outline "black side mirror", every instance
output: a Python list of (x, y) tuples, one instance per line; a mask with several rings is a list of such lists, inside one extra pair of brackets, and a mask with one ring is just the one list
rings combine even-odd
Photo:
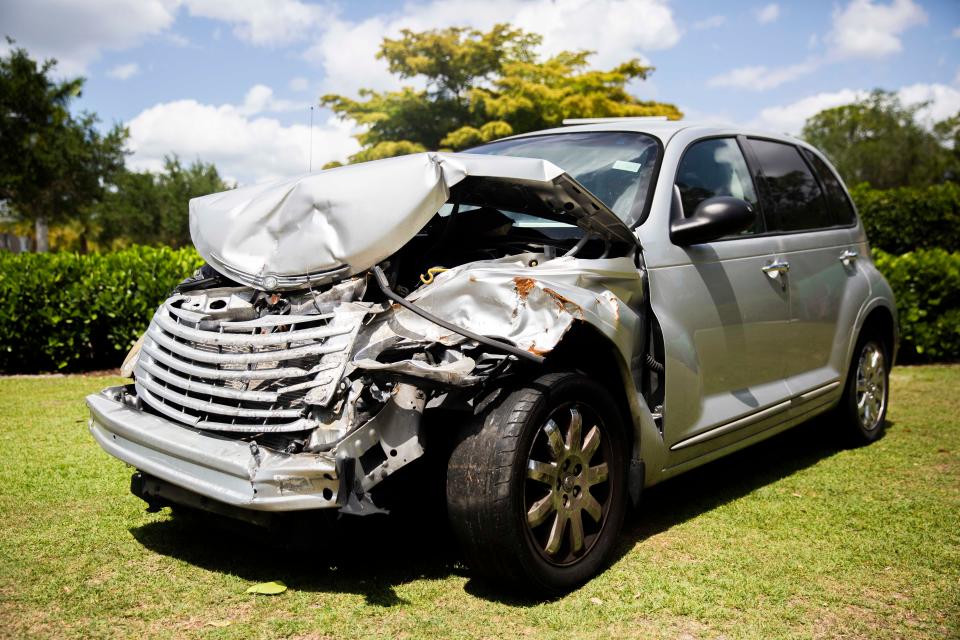
[(751, 205), (742, 199), (726, 196), (717, 196), (700, 202), (692, 217), (672, 220), (670, 231), (671, 239), (677, 245), (683, 246), (708, 242), (724, 236), (740, 232), (752, 226), (756, 218), (756, 213)]

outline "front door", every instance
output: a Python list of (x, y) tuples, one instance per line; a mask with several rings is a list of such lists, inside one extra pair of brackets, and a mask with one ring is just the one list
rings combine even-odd
[(683, 248), (687, 259), (677, 264), (653, 265), (649, 271), (652, 308), (661, 326), (665, 348), (667, 388), (664, 403), (664, 440), (671, 453), (671, 464), (676, 464), (727, 443), (750, 431), (751, 416), (773, 414), (789, 395), (784, 381), (783, 340), (789, 320), (789, 288), (778, 266), (782, 261), (777, 238), (764, 236), (765, 224), (759, 213), (757, 192), (737, 139), (730, 137), (696, 141), (686, 150), (677, 170), (676, 185), (683, 215), (691, 216), (697, 205), (705, 199), (721, 195), (734, 196), (750, 202), (758, 212), (758, 221), (752, 229), (717, 241)]

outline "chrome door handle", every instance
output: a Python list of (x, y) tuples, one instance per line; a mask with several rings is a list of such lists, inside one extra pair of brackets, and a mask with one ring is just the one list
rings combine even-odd
[(769, 277), (774, 278), (778, 277), (781, 273), (785, 273), (789, 271), (790, 266), (788, 262), (781, 260), (775, 260), (762, 267), (763, 272), (767, 274)]
[(849, 249), (842, 252), (838, 258), (844, 265), (849, 266), (858, 259), (859, 255), (858, 251), (850, 250)]

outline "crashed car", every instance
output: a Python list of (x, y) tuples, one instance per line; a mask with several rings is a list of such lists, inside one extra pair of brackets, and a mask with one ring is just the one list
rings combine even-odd
[(830, 410), (837, 412), (836, 428), (862, 444), (880, 437), (888, 402), (888, 374), (897, 346), (896, 313), (890, 288), (872, 263), (863, 227), (841, 180), (820, 153), (799, 140), (735, 129), (636, 119), (589, 122), (500, 140), (464, 153), (424, 153), (348, 166), (197, 198), (190, 202), (190, 234), (206, 265), (175, 288), (123, 365), (132, 382), (87, 397), (92, 435), (107, 452), (136, 468), (131, 489), (152, 506), (183, 505), (245, 519), (272, 512), (330, 510), (359, 515), (379, 512), (378, 490), (428, 451), (436, 433), (453, 436), (443, 473), (429, 480), (446, 488), (448, 516), (469, 564), (482, 575), (548, 592), (565, 591), (591, 577), (609, 558), (628, 507), (643, 489)]

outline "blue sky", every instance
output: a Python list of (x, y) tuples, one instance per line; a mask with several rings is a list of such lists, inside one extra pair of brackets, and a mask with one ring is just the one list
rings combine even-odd
[[(544, 36), (544, 55), (566, 48), (596, 50), (595, 65), (602, 68), (638, 56), (658, 68), (649, 80), (631, 87), (637, 96), (676, 103), (692, 119), (736, 122), (795, 134), (806, 117), (825, 107), (842, 104), (875, 87), (898, 91), (906, 102), (932, 101), (923, 117), (935, 120), (960, 110), (960, 3), (956, 0), (851, 0), (792, 2), (726, 2), (650, 0), (422, 0), (417, 2), (272, 0), (4, 0), (0, 5), (0, 30), (39, 57), (56, 56), (63, 74), (84, 74), (88, 83), (77, 107), (96, 111), (105, 123), (124, 122), (131, 128), (131, 167), (157, 170), (165, 153), (215, 162), (225, 175), (245, 183), (306, 170), (310, 154), (309, 105), (325, 92), (354, 94), (359, 87), (386, 89), (398, 86), (374, 55), (381, 38), (405, 27), (421, 29), (463, 24), (486, 29), (495, 22), (508, 21)], [(335, 121), (327, 110), (314, 112), (313, 167), (355, 151), (353, 124)]]

